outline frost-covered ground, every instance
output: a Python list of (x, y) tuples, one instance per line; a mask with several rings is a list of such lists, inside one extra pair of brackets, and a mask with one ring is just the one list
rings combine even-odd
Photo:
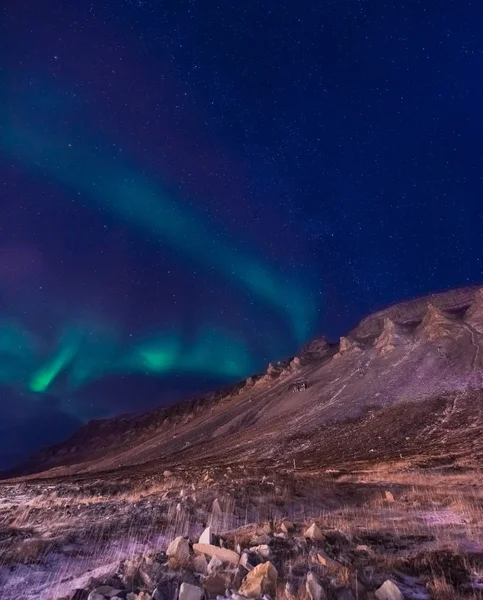
[[(190, 476), (182, 472), (148, 486), (124, 481), (111, 482), (105, 481), (38, 483), (0, 486), (0, 600), (54, 600), (70, 597), (75, 589), (92, 589), (93, 581), (105, 582), (118, 571), (122, 562), (131, 558), (137, 565), (145, 557), (156, 556), (178, 535), (188, 536), (195, 543), (207, 524), (224, 539), (225, 546), (237, 551), (253, 537), (269, 531), (269, 551), (283, 581), (297, 572), (296, 583), (309, 570), (317, 573), (321, 583), (330, 587), (332, 580), (347, 586), (357, 573), (368, 581), (357, 590), (358, 598), (365, 598), (362, 589), (382, 584), (386, 577), (393, 577), (407, 598), (418, 600), (441, 597), (433, 590), (459, 586), (466, 592), (480, 589), (483, 572), (483, 494), (478, 473), (460, 478), (440, 475), (380, 472), (360, 476), (302, 473), (289, 477), (275, 474), (241, 479), (236, 473)], [(317, 548), (303, 540), (303, 530), (315, 520), (326, 536)], [(336, 562), (336, 577), (324, 572), (317, 557), (321, 551)], [(294, 532), (287, 536), (280, 528), (282, 519), (288, 517), (296, 525)]]

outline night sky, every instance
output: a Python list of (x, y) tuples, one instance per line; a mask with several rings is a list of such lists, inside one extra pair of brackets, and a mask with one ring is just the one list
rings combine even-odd
[(263, 369), (269, 361), (289, 356), (315, 335), (335, 340), (369, 312), (407, 297), (482, 281), (483, 237), (483, 6), (478, 2), (439, 0), (406, 1), (342, 0), (303, 2), (104, 0), (97, 1), (7, 0), (1, 11), (0, 186), (0, 467), (10, 465), (39, 447), (64, 438), (89, 419), (148, 409), (222, 385)]

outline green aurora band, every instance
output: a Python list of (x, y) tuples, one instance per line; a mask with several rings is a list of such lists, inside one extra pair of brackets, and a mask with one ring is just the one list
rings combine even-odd
[[(144, 231), (161, 242), (169, 245), (242, 287), (287, 318), (297, 343), (304, 342), (310, 334), (315, 316), (315, 305), (310, 295), (292, 282), (286, 280), (277, 271), (234, 249), (215, 236), (208, 226), (130, 168), (121, 166), (114, 160), (93, 158), (88, 147), (72, 147), (61, 138), (6, 126), (0, 130), (0, 147), (13, 158), (18, 159), (40, 174), (47, 175)], [(248, 374), (254, 367), (245, 342), (204, 326), (192, 344), (186, 348), (179, 335), (169, 332), (156, 335), (127, 348), (113, 336), (100, 335), (91, 341), (76, 328), (62, 336), (53, 355), (41, 361), (33, 343), (34, 337), (16, 324), (6, 322), (0, 329), (0, 382), (28, 381), (27, 389), (40, 393), (50, 391), (61, 373), (65, 373), (70, 389), (74, 389), (107, 373), (134, 372), (159, 375), (171, 372), (204, 373), (229, 377), (238, 377)]]

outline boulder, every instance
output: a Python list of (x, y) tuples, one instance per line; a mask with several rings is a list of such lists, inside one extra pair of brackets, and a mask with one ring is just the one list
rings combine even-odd
[(178, 600), (201, 600), (203, 596), (203, 592), (202, 588), (186, 583), (182, 583), (180, 587), (178, 596)]
[(261, 558), (268, 559), (270, 556), (270, 549), (268, 545), (266, 544), (262, 544), (262, 545), (251, 547), (250, 550), (254, 552), (260, 556)]
[(265, 533), (262, 533), (262, 534), (254, 536), (251, 541), (249, 546), (255, 546), (266, 545), (271, 544), (272, 540), (271, 536)]
[(251, 571), (245, 577), (239, 590), (239, 594), (248, 598), (257, 598), (265, 594), (275, 595), (278, 573), (276, 569), (270, 561), (258, 565)]
[(325, 600), (326, 596), (325, 592), (323, 588), (318, 581), (315, 575), (311, 572), (308, 572), (306, 580), (306, 590), (310, 600)]
[(382, 586), (376, 590), (375, 595), (378, 600), (404, 600), (403, 594), (396, 585), (389, 579), (384, 582)]
[(206, 575), (208, 571), (208, 564), (204, 554), (198, 554), (193, 557), (192, 562), (193, 568), (195, 572), (200, 574), (202, 575)]
[(385, 491), (385, 499), (387, 502), (391, 502), (391, 503), (395, 501), (393, 494), (389, 491)]
[(225, 548), (221, 548), (210, 544), (202, 544), (198, 543), (193, 545), (193, 548), (195, 552), (201, 553), (211, 557), (215, 556), (224, 563), (228, 563), (230, 564), (237, 565), (239, 561), (239, 555), (235, 552), (231, 550)]
[(207, 572), (212, 573), (219, 569), (223, 564), (222, 560), (215, 555), (213, 555), (210, 560), (207, 566)]
[(212, 544), (212, 540), (211, 527), (207, 527), (202, 533), (199, 538), (199, 543), (208, 544)]
[(325, 538), (325, 537), (323, 533), (319, 527), (314, 523), (310, 526), (310, 527), (306, 529), (304, 533), (304, 537), (313, 541), (322, 542)]
[(123, 584), (127, 587), (132, 587), (133, 584), (139, 572), (139, 563), (133, 560), (127, 559), (121, 563), (121, 573), (120, 578)]
[(316, 555), (316, 559), (318, 563), (326, 567), (331, 570), (336, 570), (343, 566), (340, 563), (326, 555), (326, 554), (322, 552), (318, 552)]
[(253, 552), (246, 552), (246, 551), (242, 553), (240, 560), (240, 566), (244, 567), (247, 571), (251, 571), (261, 562), (260, 557)]
[(175, 558), (178, 562), (182, 563), (186, 562), (189, 558), (190, 554), (189, 541), (182, 536), (177, 536), (169, 545), (166, 552), (167, 556), (171, 558)]
[(281, 524), (281, 528), (282, 532), (287, 534), (293, 531), (294, 530), (294, 526), (292, 522), (286, 519), (284, 519)]

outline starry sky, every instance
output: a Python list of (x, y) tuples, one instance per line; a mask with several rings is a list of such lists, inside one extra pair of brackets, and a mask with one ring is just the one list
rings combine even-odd
[(7, 0), (2, 6), (0, 136), (0, 468), (20, 461), (38, 447), (63, 439), (89, 419), (145, 410), (224, 385), (264, 368), (268, 362), (289, 356), (316, 335), (336, 340), (365, 315), (395, 301), (425, 293), (482, 282), (483, 217), (483, 5), (467, 1), (319, 0), (315, 2), (101, 0), (97, 1)]

